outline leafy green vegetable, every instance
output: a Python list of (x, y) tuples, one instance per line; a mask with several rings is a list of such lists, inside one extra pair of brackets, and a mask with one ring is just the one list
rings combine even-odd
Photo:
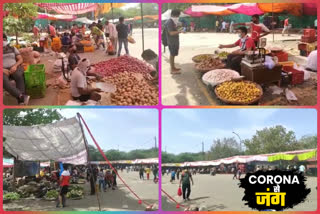
[(20, 199), (20, 195), (18, 193), (14, 192), (10, 192), (5, 194), (4, 193), (3, 199), (6, 200), (16, 200)]
[(46, 193), (45, 198), (50, 199), (56, 199), (57, 198), (59, 194), (57, 190), (51, 190)]

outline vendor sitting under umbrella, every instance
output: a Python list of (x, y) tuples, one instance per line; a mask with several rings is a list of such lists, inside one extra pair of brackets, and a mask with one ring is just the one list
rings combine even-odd
[(101, 99), (101, 95), (96, 92), (101, 92), (101, 89), (97, 88), (92, 88), (87, 85), (87, 81), (86, 77), (88, 72), (90, 68), (90, 63), (88, 59), (84, 58), (79, 61), (79, 62), (75, 68), (72, 72), (71, 79), (71, 93), (74, 100), (79, 100), (82, 102), (88, 101), (89, 99), (91, 100), (98, 101)]
[(225, 45), (219, 45), (219, 48), (233, 48), (239, 46), (240, 46), (240, 49), (235, 51), (228, 55), (227, 60), (227, 67), (240, 73), (241, 72), (241, 68), (240, 64), (242, 59), (247, 51), (251, 51), (255, 49), (256, 47), (252, 38), (247, 35), (247, 28), (245, 27), (239, 27), (238, 30), (237, 29), (240, 39), (233, 44)]

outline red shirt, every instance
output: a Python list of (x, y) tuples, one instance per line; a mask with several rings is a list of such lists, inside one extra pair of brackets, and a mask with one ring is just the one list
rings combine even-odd
[(33, 28), (33, 32), (36, 37), (39, 33), (39, 28), (35, 26)]
[(65, 170), (64, 170), (61, 175), (61, 181), (60, 186), (69, 186), (70, 175), (69, 171)]
[[(251, 37), (247, 36), (245, 43), (246, 50), (254, 50), (256, 47), (254, 41)], [(240, 38), (238, 41), (236, 41), (235, 45), (240, 46), (238, 47), (242, 48), (243, 44)]]
[(289, 24), (289, 19), (285, 19), (284, 22), (284, 26), (288, 26)]
[(50, 25), (49, 27), (50, 35), (52, 36), (56, 36), (56, 32), (54, 26)]

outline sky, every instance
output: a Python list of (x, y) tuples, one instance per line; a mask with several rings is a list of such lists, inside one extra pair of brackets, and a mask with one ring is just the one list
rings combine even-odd
[[(154, 109), (96, 109), (63, 109), (59, 110), (64, 117), (69, 118), (76, 116), (76, 113), (79, 112), (87, 123), (93, 135), (100, 146), (103, 150), (118, 149), (121, 151), (130, 151), (136, 149), (148, 149), (155, 146), (155, 137), (158, 144), (158, 111)], [(86, 134), (89, 144), (94, 145), (94, 144), (89, 135)]]
[(242, 140), (250, 138), (255, 134), (256, 130), (260, 130), (266, 127), (281, 125), (287, 129), (295, 132), (298, 139), (306, 135), (317, 135), (317, 115), (316, 110), (312, 109), (165, 109), (162, 113), (162, 151), (166, 151), (170, 153), (178, 154), (184, 152), (200, 152), (202, 149), (202, 141), (204, 145), (205, 152), (209, 150), (213, 140), (226, 137), (234, 137), (238, 142), (239, 138), (231, 132), (237, 133)]

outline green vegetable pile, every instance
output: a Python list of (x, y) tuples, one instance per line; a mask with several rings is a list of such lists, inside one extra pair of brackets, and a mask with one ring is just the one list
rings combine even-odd
[(221, 58), (228, 58), (226, 57), (230, 54), (229, 53), (224, 51), (220, 53), (217, 55)]
[(46, 199), (56, 199), (57, 198), (59, 194), (57, 190), (51, 190), (47, 192), (45, 196)]
[(69, 190), (67, 194), (67, 198), (74, 199), (78, 199), (83, 197), (84, 195), (84, 191), (83, 187), (82, 187), (78, 185), (73, 185), (69, 187)]
[(16, 200), (20, 199), (20, 195), (18, 193), (14, 192), (10, 192), (3, 195), (3, 197), (4, 200)]

